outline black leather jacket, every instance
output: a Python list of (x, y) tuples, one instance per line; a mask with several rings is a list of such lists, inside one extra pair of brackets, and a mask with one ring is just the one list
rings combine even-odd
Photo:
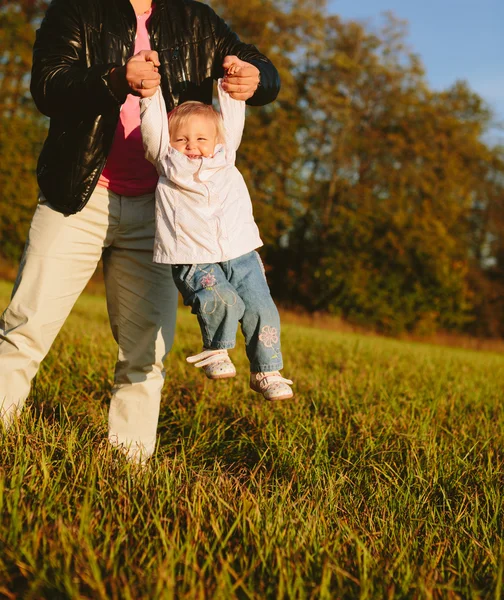
[[(76, 213), (84, 207), (94, 189), (105, 164), (119, 118), (120, 107), (126, 98), (116, 98), (109, 86), (110, 71), (115, 67), (123, 65), (133, 53), (137, 19), (129, 0), (53, 0), (38, 30), (34, 47), (31, 92), (38, 109), (50, 118), (49, 132), (38, 161), (37, 174), (39, 186), (46, 200), (57, 210), (66, 214)], [(162, 88), (168, 111), (185, 100), (199, 100), (211, 104), (213, 80), (223, 75), (222, 64), (225, 55), (235, 55), (259, 68), (262, 82), (248, 104), (263, 105), (274, 100), (278, 93), (280, 83), (276, 68), (254, 46), (244, 44), (214, 12), (209, 6), (190, 0), (157, 0), (149, 27), (151, 48), (159, 53)]]

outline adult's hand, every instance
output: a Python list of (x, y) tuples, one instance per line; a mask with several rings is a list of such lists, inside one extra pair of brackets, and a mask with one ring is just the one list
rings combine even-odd
[(148, 50), (143, 50), (130, 58), (124, 65), (113, 70), (110, 75), (110, 80), (113, 91), (120, 95), (130, 94), (144, 98), (153, 96), (161, 80), (158, 71), (160, 64), (158, 55), (156, 51)]
[(232, 98), (244, 101), (252, 97), (260, 83), (260, 71), (253, 65), (241, 60), (237, 56), (229, 55), (224, 58), (223, 66), (226, 71), (222, 86), (225, 91), (229, 93)]

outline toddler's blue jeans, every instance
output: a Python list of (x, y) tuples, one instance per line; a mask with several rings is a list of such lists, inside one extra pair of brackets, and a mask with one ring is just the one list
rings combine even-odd
[(191, 306), (193, 314), (196, 314), (201, 328), (204, 347), (210, 349), (229, 349), (235, 346), (238, 323), (240, 323), (245, 338), (246, 350), (252, 372), (264, 372), (280, 370), (283, 366), (280, 345), (280, 321), (278, 311), (271, 296), (260, 257), (255, 250), (240, 257), (221, 263), (184, 265), (172, 265), (173, 277), (176, 285), (183, 297), (185, 305)]

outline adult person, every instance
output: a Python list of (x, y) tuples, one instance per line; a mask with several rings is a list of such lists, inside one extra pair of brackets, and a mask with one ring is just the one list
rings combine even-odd
[(37, 176), (41, 194), (31, 225), (10, 304), (0, 319), (0, 414), (6, 427), (21, 409), (29, 393), (31, 380), (102, 256), (103, 261), (108, 311), (113, 334), (119, 348), (109, 414), (109, 441), (120, 447), (131, 461), (145, 460), (154, 450), (164, 372), (163, 361), (173, 341), (177, 296), (169, 265), (153, 264), (154, 200), (157, 172), (144, 157), (139, 126), (139, 99), (153, 95), (160, 84), (168, 111), (188, 99), (211, 103), (213, 80), (223, 76), (223, 63), (234, 55), (249, 64), (235, 76), (227, 76), (224, 86), (231, 96), (253, 105), (263, 105), (275, 99), (279, 89), (278, 71), (254, 46), (243, 43), (209, 6), (190, 0), (110, 0), (108, 0), (52, 0), (38, 31), (34, 45), (31, 92), (38, 109), (50, 118), (49, 132), (38, 161)]

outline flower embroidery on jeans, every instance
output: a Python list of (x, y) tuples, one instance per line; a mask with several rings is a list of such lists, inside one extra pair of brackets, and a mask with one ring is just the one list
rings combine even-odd
[(263, 343), (266, 348), (272, 348), (274, 343), (275, 344), (279, 342), (278, 332), (276, 328), (267, 325), (263, 326), (259, 335), (259, 340)]
[(204, 274), (199, 280), (202, 289), (211, 292), (211, 299), (205, 301), (201, 309), (202, 314), (210, 315), (214, 313), (220, 303), (228, 307), (233, 307), (237, 302), (237, 295), (233, 292), (227, 292), (228, 297), (230, 293), (230, 299), (226, 299), (222, 297), (217, 288), (217, 279), (213, 273), (214, 268), (213, 267), (208, 271), (198, 265), (196, 269)]
[(211, 288), (216, 284), (216, 280), (215, 276), (211, 273), (207, 273), (200, 279), (200, 283), (203, 288)]

